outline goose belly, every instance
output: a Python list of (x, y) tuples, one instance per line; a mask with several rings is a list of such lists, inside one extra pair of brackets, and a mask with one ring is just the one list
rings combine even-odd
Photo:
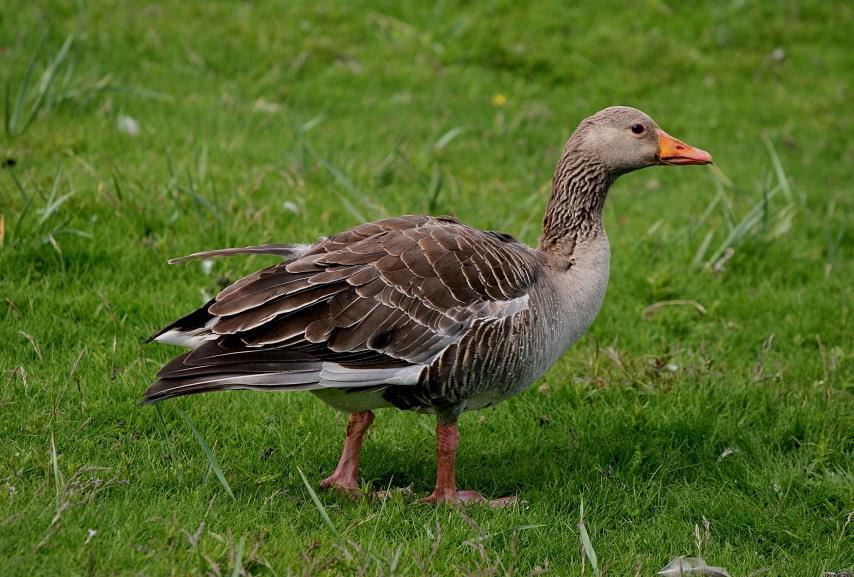
[(374, 389), (367, 391), (349, 390), (334, 388), (326, 388), (309, 391), (322, 401), (333, 408), (338, 411), (349, 413), (373, 410), (381, 408), (392, 407), (393, 405), (383, 397), (383, 391)]

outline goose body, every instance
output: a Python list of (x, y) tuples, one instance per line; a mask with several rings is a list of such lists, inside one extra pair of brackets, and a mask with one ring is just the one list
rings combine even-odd
[(569, 141), (556, 169), (540, 247), (530, 248), (506, 234), (475, 229), (452, 217), (402, 216), (363, 224), (310, 245), (271, 245), (201, 252), (179, 260), (257, 253), (279, 255), (284, 261), (235, 282), (198, 310), (164, 328), (151, 339), (191, 349), (164, 366), (143, 398), (146, 403), (193, 393), (231, 389), (309, 391), (328, 404), (351, 415), (341, 462), (323, 486), (352, 491), (356, 488), (359, 450), (375, 409), (391, 407), (437, 414), (439, 472), (435, 489), (428, 501), (483, 501), (478, 493), (456, 490), (453, 459), (458, 445), (457, 418), (462, 412), (491, 406), (523, 390), (540, 376), (588, 329), (602, 305), (608, 281), (610, 250), (600, 216), (608, 187), (619, 174), (653, 164), (704, 164), (712, 161), (708, 154), (671, 138), (640, 110), (613, 106), (585, 120)]
[[(489, 406), (517, 393), (541, 376), (591, 324), (604, 298), (607, 283), (609, 250), (604, 232), (578, 247), (574, 264), (567, 268), (506, 235), (476, 230), (451, 217), (404, 216), (364, 224), (317, 243), (289, 248), (285, 261), (232, 284), (201, 309), (166, 328), (152, 339), (193, 349), (161, 369), (158, 382), (146, 392), (146, 401), (218, 389), (309, 390), (339, 411), (354, 412), (392, 406), (432, 413), (457, 413)], [(265, 253), (265, 247), (250, 247), (246, 252)], [(220, 251), (209, 251), (198, 258), (223, 255)], [(270, 254), (282, 254), (279, 246), (270, 249)], [(226, 249), (230, 255), (241, 249)]]

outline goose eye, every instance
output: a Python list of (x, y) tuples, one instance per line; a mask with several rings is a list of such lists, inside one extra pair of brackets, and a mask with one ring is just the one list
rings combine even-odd
[(634, 134), (639, 135), (644, 133), (645, 132), (645, 128), (643, 125), (639, 124), (633, 124), (630, 129)]

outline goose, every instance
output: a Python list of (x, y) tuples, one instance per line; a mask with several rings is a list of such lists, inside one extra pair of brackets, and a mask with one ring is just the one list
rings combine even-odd
[(670, 137), (645, 112), (617, 105), (600, 111), (582, 121), (569, 139), (556, 166), (539, 246), (533, 249), (505, 233), (475, 229), (452, 217), (408, 215), (366, 223), (308, 245), (273, 244), (199, 252), (169, 262), (248, 254), (273, 254), (283, 261), (234, 282), (199, 309), (170, 324), (148, 339), (191, 349), (167, 363), (144, 394), (143, 403), (210, 391), (245, 389), (264, 391), (308, 391), (335, 409), (349, 414), (342, 455), (334, 471), (320, 487), (358, 494), (358, 468), (363, 440), (378, 408), (396, 408), (433, 414), (436, 418), (437, 473), (434, 491), (422, 501), (453, 504), (482, 503), (497, 507), (513, 502), (513, 498), (489, 500), (478, 492), (457, 489), (454, 465), (459, 444), (458, 419), (463, 412), (492, 406), (516, 394), (538, 379), (590, 327), (602, 304), (608, 282), (610, 249), (601, 218), (607, 190), (620, 175), (654, 165), (702, 165), (712, 163), (711, 154)]

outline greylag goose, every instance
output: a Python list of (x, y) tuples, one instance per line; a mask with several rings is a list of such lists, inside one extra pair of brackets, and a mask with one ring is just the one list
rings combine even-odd
[(608, 187), (622, 174), (652, 165), (695, 165), (712, 163), (711, 155), (667, 135), (647, 114), (629, 107), (609, 107), (582, 121), (566, 144), (556, 168), (539, 247), (531, 248), (504, 233), (474, 229), (453, 217), (403, 216), (363, 224), (310, 245), (267, 245), (206, 251), (171, 262), (241, 254), (272, 254), (285, 260), (236, 281), (199, 309), (167, 326), (149, 339), (191, 348), (164, 366), (144, 395), (144, 403), (216, 390), (309, 391), (339, 411), (350, 413), (343, 451), (336, 469), (320, 486), (356, 493), (362, 439), (374, 419), (373, 410), (387, 407), (431, 413), (437, 416), (437, 480), (428, 502), (505, 504), (506, 500), (487, 501), (479, 492), (456, 489), (455, 459), (459, 441), (457, 421), (462, 412), (491, 406), (516, 394), (538, 378), (590, 327), (603, 301), (609, 274), (609, 246), (601, 218)]

